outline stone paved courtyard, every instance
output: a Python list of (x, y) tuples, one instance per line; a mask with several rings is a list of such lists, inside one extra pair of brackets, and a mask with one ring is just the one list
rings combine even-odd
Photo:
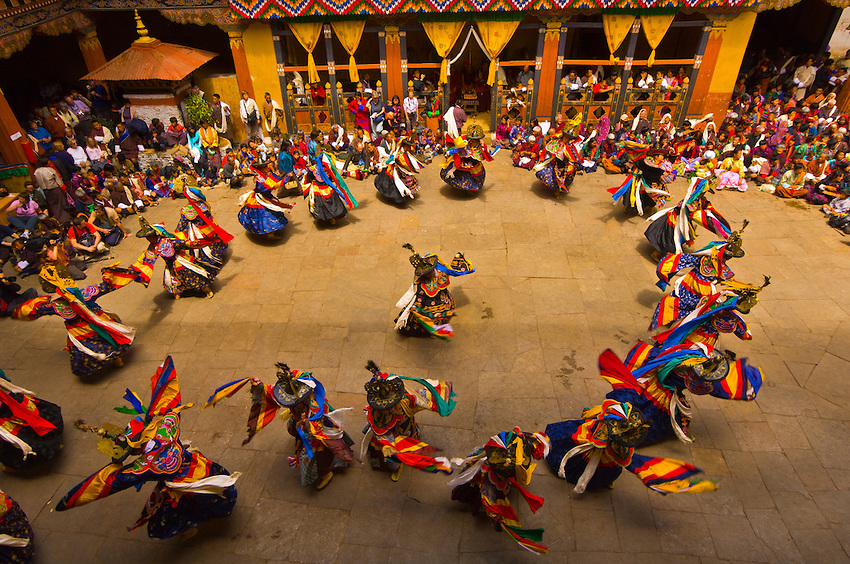
[[(535, 516), (519, 501), (513, 502), (525, 527), (544, 527), (549, 556), (534, 557), (450, 498), (446, 476), (405, 470), (399, 484), (361, 464), (337, 476), (322, 493), (300, 486), (297, 472), (286, 465), (294, 443), (278, 420), (243, 447), (249, 401), (246, 391), (203, 413), (199, 405), (221, 384), (249, 375), (273, 382), (275, 360), (312, 373), (325, 384), (334, 407), (354, 407), (344, 426), (360, 445), (368, 358), (392, 373), (453, 380), (459, 404), (450, 418), (427, 413), (420, 417), (424, 439), (455, 458), (512, 426), (542, 431), (547, 423), (577, 417), (583, 408), (600, 403), (609, 386), (596, 371), (596, 356), (608, 347), (622, 357), (642, 337), (660, 297), (641, 218), (627, 217), (604, 190), (624, 179), (599, 173), (578, 177), (569, 196), (557, 201), (528, 172), (512, 168), (504, 150), (489, 166), (485, 190), (469, 199), (441, 183), (436, 162), (423, 170), (421, 196), (404, 210), (378, 201), (371, 179), (348, 183), (361, 205), (335, 227), (316, 227), (301, 198), (281, 241), (251, 240), (236, 220), (238, 191), (218, 188), (208, 193), (217, 222), (235, 235), (230, 259), (216, 283), (216, 297), (171, 300), (161, 288), (162, 263), (149, 290), (135, 284), (99, 302), (139, 331), (124, 366), (93, 382), (82, 382), (70, 373), (61, 320), (0, 321), (4, 369), (15, 382), (62, 406), (66, 426), (64, 451), (42, 475), (27, 477), (0, 475), (0, 486), (20, 503), (36, 530), (36, 563), (234, 562), (446, 563), (521, 562), (711, 563), (725, 561), (834, 563), (850, 561), (850, 315), (846, 283), (850, 272), (850, 241), (828, 227), (817, 209), (759, 192), (716, 194), (712, 202), (737, 228), (746, 217), (745, 257), (730, 264), (742, 281), (758, 282), (767, 273), (773, 281), (747, 319), (754, 338), (746, 343), (725, 335), (720, 343), (764, 369), (765, 383), (756, 402), (725, 402), (706, 396), (695, 397), (692, 447), (672, 441), (641, 451), (693, 462), (720, 485), (716, 493), (662, 496), (645, 488), (636, 477), (624, 472), (613, 490), (577, 496), (542, 463), (528, 489), (547, 501)], [(149, 378), (168, 353), (173, 355), (185, 402), (196, 404), (183, 415), (182, 437), (231, 471), (241, 471), (238, 500), (231, 518), (207, 523), (186, 542), (149, 540), (144, 530), (129, 532), (152, 487), (126, 491), (66, 513), (51, 512), (59, 497), (108, 461), (96, 448), (96, 436), (72, 429), (73, 420), (124, 425), (129, 417), (112, 411), (128, 386), (149, 401)], [(477, 273), (454, 280), (451, 290), (458, 307), (453, 341), (404, 339), (393, 331), (394, 305), (412, 279), (405, 242), (448, 259), (459, 250), (475, 265)], [(176, 225), (180, 203), (168, 201), (148, 213), (150, 219)], [(142, 252), (145, 242), (131, 237), (114, 250), (125, 266)], [(680, 180), (671, 187), (678, 199), (686, 189)], [(712, 240), (700, 230), (697, 245)], [(92, 267), (88, 283), (100, 277)]]

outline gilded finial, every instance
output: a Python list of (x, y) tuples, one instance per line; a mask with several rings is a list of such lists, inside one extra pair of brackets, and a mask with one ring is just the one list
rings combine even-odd
[(136, 23), (136, 30), (139, 36), (135, 43), (150, 43), (156, 41), (156, 38), (149, 37), (149, 33), (144, 25), (140, 16), (138, 10), (134, 10), (134, 16)]

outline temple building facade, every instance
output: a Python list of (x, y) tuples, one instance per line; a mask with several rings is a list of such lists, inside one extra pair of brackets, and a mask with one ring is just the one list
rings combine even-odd
[[(185, 79), (209, 94), (216, 92), (232, 108), (238, 108), (240, 93), (245, 91), (261, 105), (266, 92), (283, 108), (282, 131), (329, 129), (333, 123), (353, 123), (347, 104), (357, 90), (404, 98), (410, 87), (438, 113), (457, 100), (492, 126), (512, 107), (525, 119), (551, 120), (558, 111), (590, 120), (647, 110), (655, 120), (668, 111), (679, 124), (688, 117), (723, 115), (762, 14), (794, 9), (795, 0), (232, 0), (34, 0), (0, 0), (0, 70), (6, 70), (0, 83), (0, 153), (7, 164), (24, 162), (26, 110), (21, 87), (13, 77), (42, 45), (60, 39), (65, 47), (72, 37), (77, 47), (40, 62), (40, 75), (68, 83), (102, 75), (106, 63), (133, 44), (133, 10), (137, 10), (156, 39), (218, 54), (213, 63), (202, 65)], [(810, 30), (809, 53), (825, 47), (817, 39), (834, 35), (845, 0), (802, 0), (810, 17), (796, 24)], [(664, 90), (661, 85), (668, 71), (680, 79), (677, 91)], [(574, 86), (590, 73), (594, 76), (595, 88)], [(127, 34), (118, 32), (118, 21), (126, 23)]]

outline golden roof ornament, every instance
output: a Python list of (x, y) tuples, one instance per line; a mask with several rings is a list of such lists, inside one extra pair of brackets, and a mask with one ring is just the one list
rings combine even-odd
[(139, 36), (135, 43), (151, 43), (157, 41), (155, 38), (149, 36), (149, 32), (144, 25), (140, 16), (138, 10), (134, 10), (134, 16), (136, 23), (136, 30)]

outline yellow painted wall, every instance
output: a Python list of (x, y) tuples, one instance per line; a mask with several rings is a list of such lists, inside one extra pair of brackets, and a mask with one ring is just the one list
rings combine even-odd
[(262, 106), (263, 94), (268, 91), (274, 100), (282, 105), (283, 99), (281, 92), (271, 28), (269, 22), (259, 22), (250, 24), (243, 34), (243, 41), (253, 84), (255, 95), (258, 105)]
[(750, 38), (757, 14), (753, 12), (743, 12), (727, 23), (723, 34), (722, 43), (709, 88), (709, 92), (731, 93), (733, 89), (740, 71), (741, 64)]
[(231, 126), (233, 130), (234, 139), (237, 143), (245, 140), (245, 131), (244, 126), (239, 116), (239, 103), (240, 95), (236, 75), (234, 74), (215, 74), (199, 79), (196, 78), (196, 82), (201, 89), (206, 95), (208, 101), (211, 102), (213, 94), (219, 94), (223, 102), (229, 105), (231, 109)]

